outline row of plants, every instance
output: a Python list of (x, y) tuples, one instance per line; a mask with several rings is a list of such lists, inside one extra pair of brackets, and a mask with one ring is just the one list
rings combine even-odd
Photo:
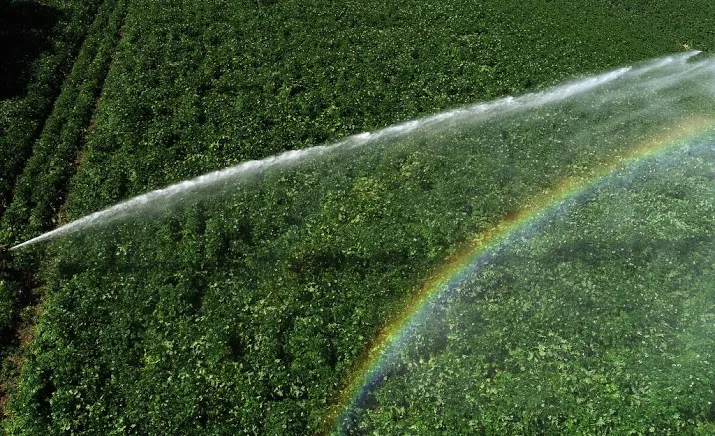
[[(20, 45), (26, 52), (15, 53), (15, 63), (26, 64), (18, 71), (2, 71), (7, 74), (19, 74), (23, 76), (17, 80), (3, 75), (4, 88), (8, 82), (19, 82), (0, 99), (0, 217), (11, 202), (16, 179), (22, 173), (25, 163), (32, 153), (34, 144), (44, 127), (44, 122), (52, 111), (55, 100), (59, 94), (66, 75), (71, 71), (76, 56), (101, 2), (94, 0), (79, 0), (73, 1), (43, 0), (35, 2), (7, 1), (1, 5), (8, 21), (15, 19), (21, 21), (1, 24), (26, 30), (15, 40), (4, 43)], [(4, 46), (3, 52), (13, 48)], [(33, 50), (36, 58), (32, 60)]]
[(81, 152), (86, 136), (90, 135), (96, 121), (92, 120), (119, 36), (126, 12), (126, 0), (107, 0), (100, 7), (80, 51), (56, 101), (52, 112), (44, 123), (44, 127), (33, 148), (33, 154), (28, 160), (14, 187), (12, 202), (6, 210), (0, 223), (0, 240), (10, 244), (18, 243), (51, 229), (60, 223), (59, 210), (64, 203), (70, 179), (81, 162)]
[[(59, 223), (59, 209), (64, 201), (70, 179), (79, 163), (81, 149), (91, 126), (90, 120), (95, 108), (109, 66), (126, 10), (126, 1), (107, 0), (100, 7), (80, 51), (56, 101), (52, 112), (44, 123), (42, 133), (35, 143), (33, 153), (16, 182), (13, 200), (0, 221), (0, 241), (12, 245), (50, 229)], [(3, 276), (0, 282), (0, 300), (2, 307), (0, 314), (0, 329), (2, 336), (0, 351), (3, 361), (3, 368), (0, 376), (2, 383), (2, 397), (7, 396), (18, 371), (17, 347), (22, 335), (17, 330), (33, 322), (40, 280), (34, 277), (42, 258), (41, 253), (16, 252), (8, 256), (3, 266)]]

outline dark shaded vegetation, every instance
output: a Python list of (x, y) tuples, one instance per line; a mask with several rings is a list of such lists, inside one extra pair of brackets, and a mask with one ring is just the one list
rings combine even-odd
[[(126, 9), (126, 2), (109, 0), (102, 5), (88, 30), (88, 37), (76, 58), (72, 70), (66, 78), (58, 77), (64, 82), (51, 114), (43, 123), (42, 131), (34, 144), (33, 153), (24, 167), (16, 159), (18, 179), (13, 194), (12, 202), (2, 216), (0, 223), (0, 240), (10, 243), (47, 229), (59, 222), (58, 212), (63, 203), (69, 181), (77, 166), (76, 158), (82, 147), (109, 65)], [(1, 392), (4, 397), (17, 374), (17, 347), (22, 341), (20, 332), (34, 322), (34, 307), (40, 297), (36, 275), (42, 260), (42, 252), (21, 252), (7, 262), (8, 271), (3, 278), (0, 288), (3, 294), (3, 315), (0, 323), (3, 333), (0, 351), (4, 360)], [(88, 19), (89, 15), (76, 17)]]
[(8, 349), (17, 344), (16, 329), (21, 320), (22, 310), (35, 304), (37, 300), (32, 291), (37, 284), (33, 274), (36, 269), (37, 264), (30, 256), (22, 254), (13, 255), (7, 252), (2, 254), (0, 261), (0, 291), (2, 295), (2, 302), (0, 316), (0, 328), (2, 332), (0, 336), (0, 354), (6, 357), (8, 353)]
[[(68, 2), (56, 0), (44, 0), (36, 2), (3, 1), (2, 6), (9, 16), (2, 18), (9, 31), (2, 38), (9, 38), (8, 43), (20, 42), (14, 45), (1, 45), (10, 62), (6, 64), (4, 57), (2, 63), (8, 82), (3, 81), (5, 97), (0, 100), (0, 217), (11, 202), (16, 179), (22, 172), (26, 162), (32, 154), (34, 145), (44, 126), (44, 122), (52, 111), (55, 100), (60, 92), (64, 79), (71, 69), (98, 5), (100, 0), (80, 0)], [(44, 40), (49, 40), (47, 47)]]
[(41, 233), (57, 225), (62, 218), (59, 212), (65, 200), (70, 179), (75, 173), (84, 143), (91, 130), (91, 123), (119, 36), (126, 12), (127, 1), (123, 0), (106, 0), (97, 11), (82, 48), (75, 61), (71, 72), (65, 80), (64, 85), (54, 105), (54, 110), (45, 121), (43, 130), (34, 145), (33, 153), (16, 182), (12, 202), (2, 217), (0, 229), (0, 239), (6, 241), (19, 241), (27, 239), (31, 235)]
[(0, 60), (0, 100), (24, 95), (29, 82), (32, 77), (32, 66), (35, 60), (44, 52), (52, 48), (53, 38), (53, 29), (59, 18), (59, 10), (39, 3), (4, 0), (0, 4)]

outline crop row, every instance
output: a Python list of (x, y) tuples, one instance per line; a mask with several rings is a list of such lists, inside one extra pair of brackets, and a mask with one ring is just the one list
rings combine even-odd
[[(35, 141), (42, 130), (44, 121), (51, 112), (55, 100), (60, 91), (64, 79), (71, 69), (75, 58), (100, 3), (95, 0), (77, 0), (69, 2), (48, 0), (40, 2), (5, 2), (2, 7), (8, 21), (15, 19), (21, 21), (2, 24), (23, 29), (29, 27), (18, 36), (21, 41), (5, 41), (4, 44), (16, 44), (26, 50), (16, 54), (16, 62), (24, 66), (21, 70), (3, 73), (23, 75), (4, 96), (0, 103), (0, 216), (11, 203), (16, 178), (22, 173), (26, 161), (32, 153)], [(3, 76), (4, 86), (14, 78)], [(32, 51), (37, 51), (37, 59), (31, 60)], [(9, 46), (2, 49), (9, 50)]]
[(0, 239), (10, 244), (18, 243), (34, 235), (45, 232), (59, 223), (59, 208), (63, 205), (70, 179), (81, 162), (81, 150), (87, 135), (91, 134), (92, 119), (126, 13), (126, 0), (107, 0), (100, 7), (72, 69), (66, 80), (40, 135), (34, 145), (33, 152), (15, 186), (12, 202), (2, 218)]
[[(126, 9), (126, 1), (107, 0), (100, 7), (74, 64), (54, 105), (53, 110), (44, 124), (44, 128), (34, 147), (33, 153), (16, 183), (13, 200), (0, 221), (0, 240), (10, 244), (18, 243), (31, 235), (44, 232), (57, 224), (59, 208), (63, 203), (70, 178), (74, 173), (83, 142), (109, 65)], [(0, 281), (0, 329), (3, 337), (1, 355), (6, 358), (13, 351), (18, 339), (16, 330), (21, 323), (31, 322), (29, 308), (35, 301), (38, 281), (33, 276), (40, 262), (39, 253), (18, 253), (3, 265), (3, 276)], [(6, 361), (2, 375), (3, 380), (9, 379), (17, 368), (12, 367), (11, 361)]]

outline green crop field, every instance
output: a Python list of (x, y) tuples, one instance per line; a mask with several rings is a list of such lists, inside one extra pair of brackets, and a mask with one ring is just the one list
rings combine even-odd
[[(714, 2), (497, 0), (301, 1), (0, 0), (0, 333), (0, 401), (4, 429), (7, 434), (715, 434), (715, 262), (715, 160), (711, 119), (715, 118), (711, 67), (688, 69), (715, 48)], [(210, 172), (290, 151), (343, 141), (346, 147), (247, 172), (247, 176), (162, 200), (157, 196), (133, 212), (57, 239), (7, 251), (11, 247), (127, 199)], [(566, 96), (501, 101), (473, 119), (464, 116), (369, 136), (352, 136), (472, 104), (549, 89), (567, 80), (576, 81), (629, 65), (623, 84)], [(438, 307), (413, 326), (400, 321), (452, 264), (467, 270)], [(694, 49), (707, 52), (679, 69), (647, 72), (647, 60)], [(466, 247), (480, 247), (479, 268), (460, 263)], [(629, 152), (627, 148), (651, 150), (669, 143), (689, 145), (657, 154)], [(523, 229), (537, 211), (550, 221)], [(390, 359), (373, 371), (378, 348)], [(515, 237), (490, 245), (501, 232)], [(400, 337), (393, 357), (389, 337)]]

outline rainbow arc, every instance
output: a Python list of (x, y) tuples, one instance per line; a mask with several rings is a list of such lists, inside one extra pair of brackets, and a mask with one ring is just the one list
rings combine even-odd
[(368, 394), (380, 384), (389, 371), (390, 364), (414, 331), (418, 328), (433, 309), (462, 281), (466, 274), (489, 262), (500, 249), (516, 236), (522, 238), (537, 231), (539, 222), (556, 213), (568, 201), (588, 191), (610, 176), (634, 166), (638, 162), (687, 145), (692, 141), (715, 132), (715, 119), (705, 117), (680, 122), (660, 136), (636, 144), (626, 149), (618, 156), (590, 173), (588, 177), (580, 176), (565, 179), (557, 186), (534, 197), (518, 210), (509, 214), (495, 226), (476, 235), (469, 241), (436, 272), (430, 276), (413, 296), (410, 303), (377, 336), (352, 373), (351, 377), (338, 402), (331, 410), (326, 420), (328, 432), (344, 433), (352, 419), (352, 412), (363, 403)]

